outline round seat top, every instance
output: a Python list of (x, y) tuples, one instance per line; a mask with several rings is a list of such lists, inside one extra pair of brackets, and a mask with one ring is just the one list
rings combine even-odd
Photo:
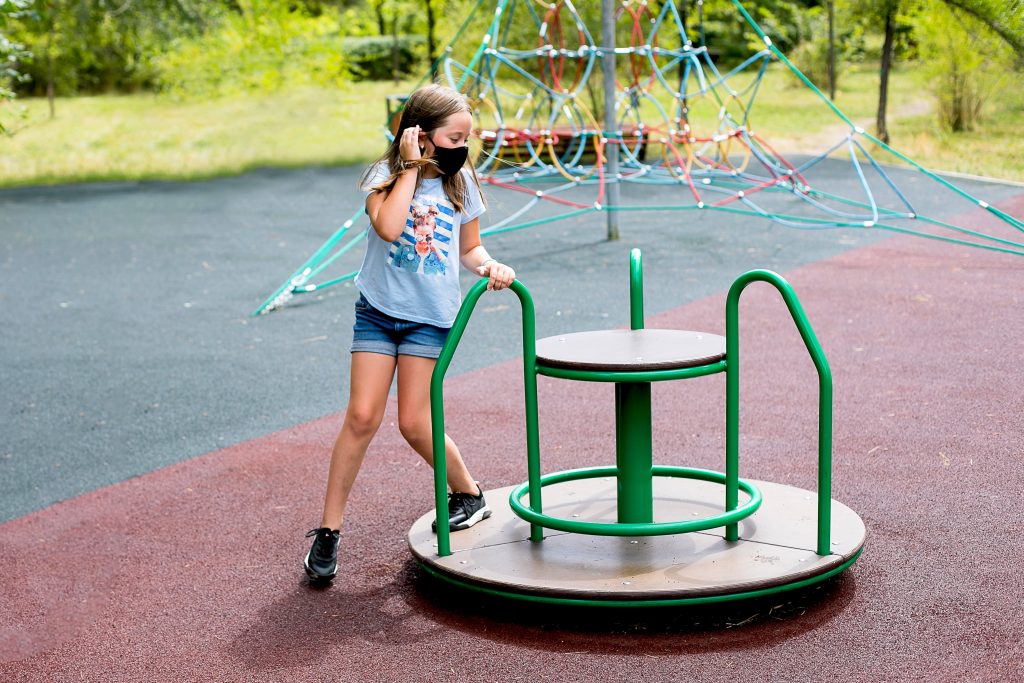
[(606, 372), (633, 372), (667, 370), (704, 366), (725, 359), (726, 339), (719, 335), (698, 332), (662, 329), (643, 329), (639, 330), (602, 330), (559, 335), (538, 340), (535, 346), (538, 365), (578, 370)]

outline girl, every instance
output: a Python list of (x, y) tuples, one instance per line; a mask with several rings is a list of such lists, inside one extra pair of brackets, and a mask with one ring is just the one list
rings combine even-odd
[[(488, 279), (488, 289), (498, 290), (508, 287), (515, 278), (514, 270), (491, 257), (481, 243), (479, 217), (485, 210), (474, 166), (467, 163), (472, 117), (466, 97), (451, 88), (430, 84), (414, 92), (405, 104), (396, 135), (385, 154), (366, 171), (360, 185), (367, 194), (365, 207), (373, 229), (368, 233), (366, 254), (355, 282), (361, 294), (355, 305), (356, 318), (351, 349), (350, 397), (341, 431), (332, 450), (321, 527), (306, 534), (314, 540), (304, 562), (305, 571), (313, 582), (329, 582), (337, 572), (337, 550), (346, 501), (367, 449), (382, 420), (390, 387), (397, 368), (399, 427), (404, 439), (429, 463), (433, 463), (429, 391), (432, 370), (461, 304), (458, 263)], [(466, 529), (490, 515), (483, 493), (465, 465), (456, 444), (446, 435), (450, 530)]]

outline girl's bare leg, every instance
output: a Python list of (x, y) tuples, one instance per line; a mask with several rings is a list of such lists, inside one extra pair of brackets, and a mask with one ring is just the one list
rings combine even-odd
[(332, 451), (321, 526), (337, 530), (341, 528), (345, 507), (352, 487), (368, 447), (382, 420), (385, 410), (388, 395), (396, 367), (396, 358), (387, 355), (355, 351), (352, 355), (350, 383), (350, 396), (343, 424)]
[[(436, 360), (415, 356), (399, 355), (397, 363), (398, 369), (398, 397), (399, 427), (404, 438), (428, 464), (432, 464), (433, 458), (430, 398), (430, 380)], [(467, 469), (455, 444), (446, 433), (445, 440), (448, 484), (453, 492), (479, 494), (479, 488)]]

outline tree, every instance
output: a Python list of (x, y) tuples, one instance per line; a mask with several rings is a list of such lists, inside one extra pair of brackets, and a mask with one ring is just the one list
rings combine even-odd
[(1019, 58), (1024, 58), (1024, 2), (1020, 0), (942, 0), (945, 4), (952, 8), (960, 10), (983, 23), (1011, 47)]
[[(26, 10), (30, 0), (0, 0), (0, 105), (14, 99), (15, 93), (12, 86), (26, 77), (19, 70), (20, 62), (31, 57), (31, 53), (25, 49), (24, 45), (8, 38), (7, 33), (9, 23), (14, 19), (22, 15)], [(0, 119), (0, 133), (7, 133), (2, 121)]]
[(435, 27), (436, 22), (435, 15), (435, 0), (423, 0), (425, 7), (427, 35), (427, 59), (431, 73), (430, 74), (432, 80), (436, 77), (436, 67), (435, 63), (437, 58), (436, 46)]
[(25, 12), (11, 23), (10, 32), (33, 53), (33, 59), (24, 61), (21, 71), (30, 78), (18, 88), (19, 92), (49, 96), (82, 92), (128, 91), (151, 87), (153, 77), (151, 59), (175, 39), (200, 33), (211, 21), (228, 10), (228, 2), (202, 2), (198, 0), (30, 0)]
[(900, 4), (899, 0), (886, 0), (882, 6), (884, 36), (880, 61), (880, 73), (879, 96), (876, 120), (876, 134), (881, 141), (888, 144), (890, 140), (887, 124), (887, 107), (889, 78), (892, 67), (896, 26), (896, 17)]
[(828, 76), (829, 98), (834, 101), (836, 93), (836, 54), (835, 31), (835, 5), (834, 0), (827, 0), (826, 3), (828, 23)]
[(878, 105), (876, 115), (876, 135), (883, 142), (888, 143), (890, 138), (887, 123), (887, 112), (889, 77), (901, 45), (905, 47), (911, 33), (912, 25), (905, 15), (916, 0), (858, 0), (847, 4), (851, 19), (860, 23), (869, 31), (881, 25), (883, 36), (883, 42), (880, 56)]
[[(877, 138), (888, 144), (890, 137), (887, 124), (887, 111), (889, 76), (894, 63), (902, 36), (908, 35), (911, 27), (905, 15), (920, 4), (914, 0), (862, 0), (850, 4), (854, 17), (868, 26), (882, 26), (883, 42), (880, 58), (880, 75), (878, 109), (876, 118)], [(946, 6), (960, 10), (987, 27), (1015, 51), (1019, 59), (1024, 57), (1024, 2), (1020, 0), (939, 0)], [(933, 21), (934, 8), (930, 9), (926, 6), (921, 12), (917, 23)]]
[(993, 93), (1003, 88), (1013, 77), (1015, 52), (1012, 46), (973, 14), (953, 7), (939, 0), (932, 0), (930, 21), (920, 23), (919, 42), (923, 65), (922, 69), (936, 97), (939, 123), (944, 129), (954, 132), (971, 130), (982, 116), (983, 105)]

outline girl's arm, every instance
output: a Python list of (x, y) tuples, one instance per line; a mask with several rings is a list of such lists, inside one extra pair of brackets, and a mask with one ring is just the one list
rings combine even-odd
[(512, 268), (499, 262), (490, 256), (482, 244), (480, 236), (479, 219), (477, 218), (461, 225), (460, 232), (460, 246), (461, 262), (464, 267), (475, 272), (481, 276), (490, 278), (486, 289), (491, 290), (499, 290), (509, 287), (516, 276)]
[[(366, 212), (375, 231), (385, 241), (392, 242), (398, 239), (404, 231), (411, 203), (415, 192), (417, 171), (413, 168), (402, 171), (389, 193), (375, 192), (368, 196), (366, 202)], [(420, 159), (422, 155), (419, 145), (420, 126), (413, 126), (405, 129), (399, 143), (400, 155), (403, 161), (414, 161)]]
[(389, 194), (381, 191), (374, 192), (367, 196), (366, 203), (366, 212), (369, 217), (372, 226), (380, 238), (387, 242), (393, 242), (401, 236), (405, 228), (416, 185), (416, 169), (410, 169), (400, 174)]

